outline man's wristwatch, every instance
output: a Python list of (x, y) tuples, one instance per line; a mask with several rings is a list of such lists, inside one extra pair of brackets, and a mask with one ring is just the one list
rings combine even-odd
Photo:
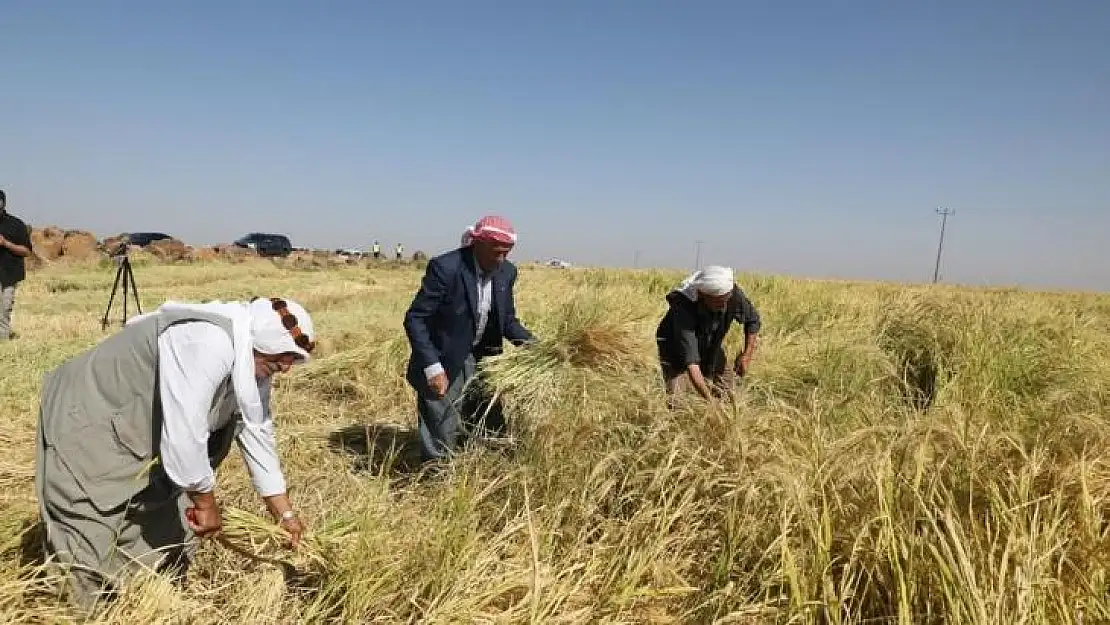
[(290, 520), (296, 517), (296, 513), (291, 509), (283, 512), (279, 519), (279, 523), (282, 523), (286, 521)]

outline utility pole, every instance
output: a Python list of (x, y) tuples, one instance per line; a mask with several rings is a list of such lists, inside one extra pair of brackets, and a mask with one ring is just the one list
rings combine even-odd
[(702, 263), (702, 249), (703, 241), (699, 240), (695, 242), (696, 258), (694, 270), (700, 270)]
[(954, 214), (956, 211), (946, 208), (937, 208), (936, 210), (937, 214), (941, 215), (942, 219), (935, 266), (933, 280), (933, 284), (937, 283), (939, 276), (939, 272), (943, 247), (945, 232), (947, 217)]
[(640, 260), (641, 252), (640, 250), (636, 250), (634, 254), (634, 268), (638, 269), (640, 265)]

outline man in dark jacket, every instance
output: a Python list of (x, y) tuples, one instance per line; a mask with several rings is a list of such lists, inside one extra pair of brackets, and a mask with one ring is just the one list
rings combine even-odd
[[(535, 341), (533, 335), (517, 320), (513, 292), (518, 269), (505, 258), (516, 243), (516, 235), (510, 223), (501, 217), (487, 215), (464, 234), (461, 248), (430, 259), (421, 285), (405, 316), (404, 326), (412, 351), (406, 374), (407, 380), (417, 393), (420, 444), (424, 461), (444, 458), (456, 449), (463, 428), (476, 428), (483, 417), (485, 398), (470, 385), (478, 363), (483, 357), (500, 353), (505, 339), (517, 345)], [(485, 420), (485, 427), (496, 430), (504, 426), (495, 405)]]
[(735, 283), (731, 268), (711, 266), (690, 276), (677, 288), (667, 295), (669, 309), (658, 326), (656, 336), (663, 376), (668, 394), (673, 396), (687, 379), (701, 397), (708, 399), (730, 394), (733, 378), (730, 374), (723, 345), (733, 320), (741, 325), (745, 336), (743, 349), (737, 356), (731, 372), (740, 377), (745, 376), (750, 367), (761, 322), (758, 311)]
[(0, 189), (0, 340), (9, 340), (13, 335), (11, 321), (17, 285), (25, 279), (25, 260), (32, 252), (32, 246), (27, 225), (19, 218), (6, 211), (6, 193)]

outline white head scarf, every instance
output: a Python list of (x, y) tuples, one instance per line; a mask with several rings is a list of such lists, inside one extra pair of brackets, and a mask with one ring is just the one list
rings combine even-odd
[[(274, 309), (271, 300), (267, 298), (259, 298), (249, 302), (232, 301), (228, 302), (215, 301), (201, 304), (167, 301), (153, 312), (133, 317), (127, 321), (128, 325), (163, 312), (201, 312), (222, 316), (230, 320), (232, 327), (232, 340), (235, 355), (231, 374), (232, 382), (243, 419), (248, 426), (256, 426), (264, 422), (265, 415), (255, 374), (253, 350), (266, 354), (293, 353), (304, 362), (311, 358), (310, 354), (295, 343), (289, 331), (284, 328), (281, 317)], [(283, 298), (288, 311), (296, 317), (298, 327), (314, 342), (316, 337), (312, 320), (305, 309), (294, 301)]]
[(692, 301), (697, 301), (699, 293), (714, 296), (724, 295), (732, 291), (735, 285), (734, 273), (732, 269), (720, 266), (710, 266), (695, 272), (686, 278), (676, 289)]
[[(299, 359), (306, 362), (311, 359), (311, 354), (296, 344), (289, 330), (284, 327), (281, 317), (274, 309), (271, 300), (267, 298), (259, 298), (247, 304), (251, 319), (251, 336), (254, 349), (265, 354), (296, 353)], [(313, 322), (306, 310), (297, 302), (282, 298), (288, 312), (296, 318), (298, 327), (311, 341), (315, 339)]]

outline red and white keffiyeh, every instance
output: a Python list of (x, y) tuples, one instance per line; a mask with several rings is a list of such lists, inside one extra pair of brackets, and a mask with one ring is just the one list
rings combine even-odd
[(515, 245), (517, 238), (515, 230), (510, 222), (505, 218), (495, 215), (487, 215), (471, 226), (467, 228), (462, 237), (462, 246), (467, 247), (477, 240), (506, 245)]

